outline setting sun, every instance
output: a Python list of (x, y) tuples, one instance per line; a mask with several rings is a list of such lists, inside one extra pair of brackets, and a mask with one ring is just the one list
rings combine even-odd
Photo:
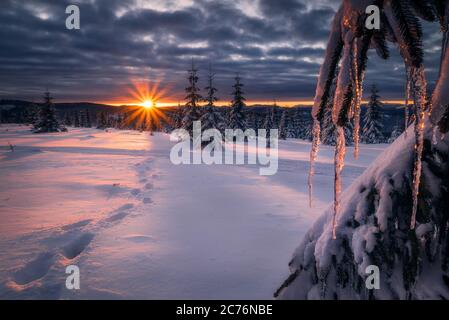
[(160, 81), (150, 82), (140, 82), (131, 80), (131, 83), (128, 89), (130, 96), (128, 105), (139, 108), (131, 108), (126, 116), (125, 125), (137, 128), (142, 131), (155, 131), (160, 130), (164, 124), (170, 121), (164, 113), (158, 107), (163, 106), (168, 88), (160, 88), (159, 85)]
[(148, 109), (153, 107), (156, 106), (156, 102), (151, 100), (146, 100), (141, 103), (141, 104), (144, 108), (148, 108)]

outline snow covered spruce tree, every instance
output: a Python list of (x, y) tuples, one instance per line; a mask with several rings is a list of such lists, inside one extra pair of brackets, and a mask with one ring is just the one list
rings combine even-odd
[(97, 129), (99, 129), (103, 130), (107, 128), (108, 128), (109, 124), (108, 118), (106, 112), (100, 112), (97, 119)]
[(65, 113), (64, 118), (64, 125), (67, 126), (71, 126), (73, 125), (71, 117), (69, 113), (67, 113), (69, 112)]
[(240, 76), (237, 74), (235, 78), (235, 83), (233, 86), (234, 89), (233, 94), (233, 98), (231, 104), (231, 108), (229, 116), (229, 122), (228, 124), (231, 129), (238, 129), (245, 130), (245, 113), (244, 115), (245, 99), (243, 95), (244, 93), (242, 89), (244, 85), (240, 82), (241, 80)]
[(305, 126), (303, 133), (303, 138), (301, 139), (308, 141), (313, 141), (313, 121), (309, 120), (304, 122), (304, 128)]
[(270, 138), (270, 129), (274, 129), (275, 127), (275, 109), (274, 107), (272, 108), (268, 108), (266, 114), (265, 121), (263, 127), (266, 131), (266, 148), (270, 148), (271, 147)]
[(309, 121), (310, 116), (309, 114), (302, 111), (300, 107), (297, 107), (294, 113), (293, 120), (293, 122), (295, 138), (306, 140), (309, 140), (310, 132), (310, 119)]
[(91, 116), (89, 110), (90, 109), (85, 109), (85, 110), (80, 112), (80, 126), (82, 127), (91, 128), (92, 126)]
[(364, 118), (364, 125), (361, 139), (364, 143), (369, 144), (376, 144), (384, 142), (384, 137), (382, 132), (383, 128), (382, 121), (381, 110), (382, 104), (379, 99), (379, 91), (374, 84), (371, 89), (371, 94), (370, 98)]
[(74, 116), (73, 124), (74, 122), (74, 127), (78, 128), (79, 126), (80, 128), (80, 116), (78, 112), (74, 112), (73, 118)]
[(287, 110), (286, 111), (286, 132), (287, 138), (298, 138), (297, 134), (298, 132), (297, 125), (298, 127), (298, 121), (296, 117), (296, 110), (294, 109), (289, 109)]
[(67, 129), (58, 122), (51, 95), (50, 96), (50, 92), (46, 91), (44, 95), (44, 103), (40, 106), (39, 116), (36, 122), (33, 127), (32, 131), (35, 133), (39, 133), (58, 132), (67, 131)]
[[(449, 160), (448, 110), (449, 106), (449, 46), (443, 45), (439, 78), (432, 96), (432, 109), (423, 110), (425, 93), (425, 80), (423, 76), (422, 51), (419, 23), (414, 14), (432, 20), (439, 18), (443, 32), (443, 43), (447, 43), (449, 36), (449, 9), (447, 1), (441, 1), (436, 4), (430, 1), (408, 1), (384, 1), (382, 9), (396, 41), (407, 67), (411, 72), (410, 83), (416, 126), (408, 128), (409, 134), (398, 139), (377, 158), (372, 164), (345, 192), (337, 202), (337, 216), (334, 205), (327, 210), (308, 232), (289, 263), (291, 274), (274, 295), (280, 298), (289, 299), (449, 299)], [(314, 113), (316, 121), (321, 111), (319, 106), (328, 94), (326, 87), (329, 58), (335, 55), (335, 44), (345, 48), (345, 56), (354, 54), (354, 46), (348, 47), (341, 39), (359, 39), (352, 37), (341, 37), (343, 28), (349, 33), (348, 27), (341, 23), (345, 17), (362, 12), (368, 2), (360, 1), (363, 7), (355, 7), (354, 2), (344, 1), (336, 17), (324, 65), (321, 70)], [(366, 285), (368, 266), (379, 267), (379, 290), (370, 290)], [(347, 86), (342, 83), (336, 95), (347, 93)], [(340, 104), (336, 114), (343, 112)]]
[(254, 112), (248, 112), (246, 119), (246, 123), (245, 127), (248, 128), (254, 129), (256, 133), (259, 128), (259, 123), (257, 113), (253, 111)]
[(80, 127), (85, 127), (87, 126), (86, 115), (85, 110), (80, 110), (79, 113), (79, 119)]
[(188, 72), (188, 81), (189, 85), (185, 90), (187, 94), (185, 98), (186, 102), (185, 107), (185, 111), (184, 116), (181, 123), (183, 129), (187, 130), (189, 132), (191, 139), (193, 136), (193, 122), (200, 119), (199, 103), (202, 99), (201, 95), (199, 94), (200, 90), (198, 86), (199, 77), (197, 76), (198, 71), (195, 66), (193, 60), (192, 61), (191, 69)]
[(282, 113), (279, 124), (279, 139), (284, 140), (288, 139), (287, 138), (287, 112), (285, 109)]
[(216, 96), (217, 89), (215, 88), (213, 83), (214, 81), (214, 74), (211, 66), (209, 66), (208, 83), (207, 87), (205, 89), (207, 93), (205, 100), (206, 102), (205, 111), (200, 119), (202, 127), (202, 131), (209, 129), (216, 129), (223, 133), (225, 127), (225, 122), (220, 111), (215, 108), (215, 102), (219, 100)]

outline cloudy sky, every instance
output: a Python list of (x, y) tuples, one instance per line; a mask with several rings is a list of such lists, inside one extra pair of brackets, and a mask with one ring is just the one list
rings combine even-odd
[[(245, 84), (245, 91), (250, 102), (267, 101), (293, 102), (311, 100), (314, 94), (317, 74), (323, 57), (331, 19), (340, 2), (339, 0), (128, 0), (0, 0), (0, 98), (39, 99), (47, 86), (57, 101), (85, 101), (123, 103), (136, 102), (129, 90), (136, 83), (148, 83), (153, 87), (157, 82), (164, 92), (164, 102), (176, 102), (183, 98), (183, 89), (186, 85), (186, 72), (193, 58), (200, 71), (200, 86), (204, 87), (209, 62), (214, 67), (220, 100), (229, 100), (233, 78), (238, 71)], [(377, 83), (386, 99), (399, 99), (403, 97), (404, 75), (401, 59), (394, 53), (389, 61), (385, 62), (370, 54), (366, 84)], [(426, 62), (430, 84), (435, 80), (438, 65), (440, 38), (437, 25), (425, 25)], [(81, 30), (67, 30), (65, 9), (68, 4), (78, 4), (81, 14)]]

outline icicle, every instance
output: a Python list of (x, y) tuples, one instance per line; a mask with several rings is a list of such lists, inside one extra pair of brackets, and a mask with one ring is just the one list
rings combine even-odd
[(424, 145), (424, 140), (425, 118), (426, 114), (425, 110), (426, 92), (426, 82), (423, 67), (416, 69), (415, 67), (411, 72), (411, 86), (414, 102), (414, 113), (416, 117), (414, 129), (415, 135), (415, 145), (414, 149), (415, 155), (414, 160), (413, 181), (412, 190), (413, 204), (411, 222), (411, 229), (413, 230), (416, 225), (416, 219), (418, 204), (419, 189), (422, 171), (422, 157)]
[(336, 238), (336, 219), (339, 212), (340, 205), (341, 183), (341, 173), (343, 169), (344, 165), (344, 161), (346, 150), (344, 128), (338, 125), (336, 129), (337, 133), (337, 138), (335, 152), (334, 163), (335, 167), (334, 188), (334, 210), (332, 226), (332, 236), (335, 241)]
[(407, 138), (407, 130), (409, 123), (409, 102), (410, 98), (411, 82), (411, 72), (410, 67), (406, 67), (406, 85), (405, 102), (404, 109), (405, 117), (404, 122), (405, 120), (405, 130), (404, 137)]
[(359, 70), (358, 47), (358, 43), (356, 38), (353, 43), (353, 86), (355, 90), (355, 95), (352, 114), (351, 116), (354, 120), (354, 158), (358, 159), (359, 153), (360, 128), (360, 115), (361, 107), (362, 85), (362, 79), (359, 79)]
[(353, 86), (355, 93), (354, 102), (352, 107), (351, 118), (354, 118), (354, 158), (358, 159), (359, 155), (359, 143), (360, 121), (360, 90), (359, 71), (358, 50), (357, 41), (357, 37), (353, 42), (352, 70), (352, 76)]
[(318, 152), (319, 152), (320, 140), (321, 130), (319, 121), (315, 119), (313, 123), (313, 127), (312, 132), (313, 137), (312, 148), (310, 154), (310, 167), (308, 179), (309, 199), (309, 207), (312, 208), (313, 202), (313, 179), (315, 172), (315, 164)]

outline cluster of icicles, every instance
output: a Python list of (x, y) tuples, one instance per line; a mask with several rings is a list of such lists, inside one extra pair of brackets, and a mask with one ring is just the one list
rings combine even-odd
[[(407, 75), (405, 107), (405, 137), (407, 137), (407, 129), (409, 125), (409, 100), (412, 98), (414, 102), (414, 131), (415, 135), (414, 158), (414, 164), (412, 190), (413, 203), (410, 228), (413, 230), (416, 225), (416, 217), (418, 205), (418, 199), (422, 168), (422, 159), (424, 140), (425, 118), (432, 110), (426, 110), (426, 82), (423, 67), (406, 67)], [(354, 156), (357, 160), (359, 153), (360, 117), (364, 74), (359, 78), (359, 71), (357, 47), (357, 41), (353, 41), (353, 56), (351, 70), (351, 75), (352, 87), (354, 91), (352, 105), (349, 111), (349, 117), (354, 123)], [(341, 177), (341, 173), (344, 167), (346, 148), (344, 129), (341, 125), (335, 124), (337, 137), (336, 142), (334, 161), (335, 176), (334, 177), (334, 209), (332, 223), (332, 237), (336, 240), (336, 232), (337, 218), (340, 207), (340, 199), (342, 188)], [(319, 150), (321, 130), (319, 120), (315, 119), (313, 125), (313, 141), (310, 156), (310, 168), (308, 180), (309, 194), (309, 204), (311, 208), (313, 204), (313, 179), (315, 172), (315, 164)]]

